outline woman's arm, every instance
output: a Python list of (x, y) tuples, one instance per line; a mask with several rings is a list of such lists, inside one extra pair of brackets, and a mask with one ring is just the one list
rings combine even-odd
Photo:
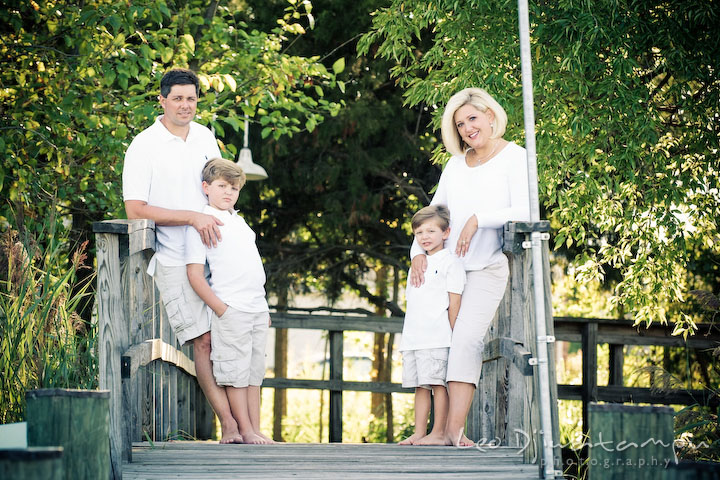
[(519, 153), (508, 160), (507, 174), (505, 179), (498, 179), (506, 184), (510, 198), (510, 204), (507, 208), (502, 208), (491, 211), (476, 211), (475, 214), (478, 228), (500, 228), (509, 221), (530, 221), (529, 190), (528, 181), (527, 162), (524, 154), (526, 149), (520, 149), (522, 154)]

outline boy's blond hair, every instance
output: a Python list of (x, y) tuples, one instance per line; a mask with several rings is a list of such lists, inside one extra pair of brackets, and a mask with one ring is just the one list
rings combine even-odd
[(214, 181), (221, 178), (232, 184), (242, 188), (246, 182), (246, 176), (241, 167), (232, 161), (221, 158), (213, 158), (207, 162), (202, 171), (202, 178), (206, 183), (210, 184)]
[(412, 230), (414, 231), (423, 224), (429, 220), (436, 219), (438, 224), (443, 232), (449, 228), (450, 218), (450, 213), (447, 207), (443, 205), (431, 205), (421, 209), (414, 214), (411, 221)]

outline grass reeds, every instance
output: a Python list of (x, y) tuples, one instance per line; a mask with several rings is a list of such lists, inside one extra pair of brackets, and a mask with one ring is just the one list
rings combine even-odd
[(0, 242), (0, 423), (22, 421), (24, 416), (25, 391), (38, 388), (68, 388), (91, 389), (97, 388), (97, 361), (95, 353), (96, 333), (93, 325), (79, 316), (78, 311), (82, 301), (92, 294), (91, 287), (92, 275), (79, 279), (78, 272), (89, 267), (85, 265), (87, 244), (80, 245), (70, 257), (71, 243), (66, 236), (58, 232), (52, 222), (36, 239), (9, 229), (3, 233)]

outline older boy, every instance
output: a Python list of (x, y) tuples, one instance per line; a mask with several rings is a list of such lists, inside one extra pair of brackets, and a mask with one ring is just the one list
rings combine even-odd
[(152, 219), (156, 225), (156, 252), (151, 260), (147, 273), (153, 277), (168, 313), (168, 319), (180, 345), (190, 341), (193, 345), (198, 382), (220, 421), (222, 432), (221, 443), (238, 443), (242, 440), (231, 412), (225, 390), (217, 385), (213, 378), (210, 357), (210, 327), (203, 302), (194, 292), (188, 283), (184, 259), (186, 225), (200, 233), (206, 245), (216, 245), (220, 240), (217, 218), (200, 212), (207, 201), (201, 189), (201, 171), (208, 159), (220, 156), (217, 140), (209, 129), (193, 121), (196, 111), (199, 93), (199, 80), (193, 71), (184, 69), (171, 69), (161, 78), (159, 100), (163, 113), (153, 124), (134, 138), (126, 153), (123, 171), (123, 193), (127, 218), (132, 219)]
[[(260, 432), (260, 389), (265, 371), (265, 347), (270, 318), (264, 287), (266, 277), (261, 259), (255, 243), (255, 235), (245, 221), (233, 209), (245, 180), (245, 175), (240, 167), (228, 160), (215, 157), (206, 164), (202, 173), (202, 187), (209, 200), (203, 212), (221, 220), (220, 231), (224, 240), (215, 248), (206, 247), (196, 229), (186, 229), (186, 252), (187, 275), (194, 290), (212, 310), (211, 331), (213, 374), (218, 385), (225, 387), (232, 413), (238, 425), (244, 443), (259, 444), (274, 443)], [(211, 272), (210, 283), (205, 278), (206, 261)]]
[[(445, 384), (448, 354), (451, 341), (452, 332), (460, 306), (461, 296), (465, 282), (465, 271), (459, 259), (443, 246), (450, 233), (448, 209), (440, 204), (422, 208), (413, 216), (411, 224), (417, 242), (427, 254), (428, 265), (425, 275), (425, 283), (415, 288), (409, 281), (406, 288), (407, 307), (400, 348), (403, 355), (403, 387), (415, 389), (415, 433), (399, 444), (427, 445), (444, 444), (445, 436), (445, 426), (448, 408), (448, 396)], [(431, 433), (425, 436), (431, 404), (431, 393), (434, 399), (434, 424)]]

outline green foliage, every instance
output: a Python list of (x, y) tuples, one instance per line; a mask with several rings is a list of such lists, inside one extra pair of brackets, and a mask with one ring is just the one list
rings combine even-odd
[(0, 424), (23, 420), (26, 391), (37, 388), (72, 388), (97, 389), (97, 360), (95, 354), (96, 332), (94, 326), (82, 320), (76, 311), (83, 300), (92, 294), (89, 289), (91, 277), (79, 282), (77, 275), (79, 270), (90, 268), (85, 265), (85, 244), (77, 249), (72, 259), (68, 259), (67, 240), (51, 228), (53, 223), (46, 233), (50, 238), (47, 248), (41, 249), (35, 238), (28, 236), (20, 239), (16, 231), (4, 232), (0, 249)]
[[(668, 305), (682, 300), (686, 284), (686, 269), (694, 249), (718, 258), (717, 220), (720, 216), (720, 164), (718, 157), (720, 126), (717, 115), (720, 93), (717, 60), (720, 56), (720, 9), (717, 4), (692, 0), (654, 4), (627, 0), (610, 0), (598, 2), (532, 2), (530, 10), (537, 140), (541, 198), (555, 229), (555, 248), (577, 246), (581, 250), (573, 261), (579, 282), (602, 279), (613, 269), (620, 273), (610, 305), (642, 322), (665, 321)], [(373, 28), (359, 43), (361, 53), (372, 53), (396, 63), (390, 72), (406, 90), (406, 104), (442, 105), (453, 92), (468, 86), (482, 86), (492, 93), (509, 112), (508, 138), (523, 144), (518, 26), (515, 2), (501, 0), (450, 1), (395, 0), (375, 13)], [(692, 331), (692, 318), (679, 311), (677, 334)], [(434, 159), (442, 162), (445, 153), (437, 146)], [(433, 126), (438, 127), (441, 110), (434, 111)]]
[[(199, 72), (202, 92), (199, 121), (213, 127), (221, 140), (224, 156), (236, 155), (243, 115), (258, 113), (266, 135), (278, 138), (316, 127), (329, 115), (336, 115), (342, 104), (322, 98), (322, 90), (336, 88), (335, 73), (326, 69), (317, 57), (290, 56), (282, 51), (287, 40), (305, 32), (304, 23), (312, 19), (310, 2), (289, 1), (270, 31), (251, 29), (240, 19), (242, 11), (239, 3), (192, 0), (186, 2), (101, 0), (80, 3), (61, 1), (41, 2), (11, 2), (0, 9), (0, 59), (4, 66), (0, 74), (1, 129), (0, 154), (5, 160), (0, 168), (0, 187), (9, 204), (0, 205), (0, 216), (8, 218), (11, 205), (30, 230), (39, 231), (46, 209), (58, 199), (61, 212), (92, 220), (124, 216), (119, 182), (124, 153), (132, 137), (151, 124), (158, 112), (157, 99), (161, 74), (173, 67), (190, 67)], [(87, 231), (88, 224), (74, 226)]]
[[(371, 26), (370, 12), (384, 2), (376, 0), (349, 2), (319, 0), (314, 3), (316, 30), (293, 43), (288, 52), (305, 57), (317, 52), (329, 52), (323, 60), (332, 65), (341, 91), (324, 89), (324, 98), (338, 103), (344, 98), (345, 106), (335, 118), (313, 131), (275, 140), (268, 138), (259, 148), (251, 136), (254, 158), (266, 168), (270, 177), (261, 183), (251, 183), (242, 191), (239, 207), (258, 234), (259, 247), (265, 261), (269, 291), (277, 291), (283, 284), (292, 291), (314, 290), (324, 292), (331, 302), (350, 289), (384, 310), (393, 292), (373, 290), (373, 272), (383, 265), (395, 267), (399, 277), (405, 275), (411, 238), (408, 223), (413, 212), (430, 201), (426, 193), (439, 178), (440, 170), (429, 164), (431, 140), (425, 127), (430, 119), (426, 108), (403, 109), (402, 90), (389, 78), (387, 61), (357, 56), (356, 43), (361, 33)], [(281, 2), (251, 1), (258, 28), (262, 30), (276, 15), (270, 7), (278, 8)], [(400, 305), (389, 305), (395, 314), (402, 314)]]

